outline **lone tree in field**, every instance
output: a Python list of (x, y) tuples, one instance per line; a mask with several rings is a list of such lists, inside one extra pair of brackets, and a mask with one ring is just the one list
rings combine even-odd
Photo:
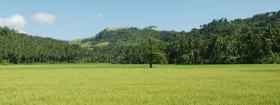
[(145, 57), (147, 61), (149, 64), (150, 68), (153, 68), (153, 64), (157, 63), (161, 63), (162, 64), (167, 62), (167, 60), (165, 55), (162, 50), (163, 49), (163, 45), (160, 40), (156, 38), (156, 31), (152, 29), (156, 27), (154, 26), (150, 26), (146, 28), (148, 30), (147, 33), (149, 37), (147, 41), (143, 46), (144, 46), (146, 51), (144, 52), (146, 52)]

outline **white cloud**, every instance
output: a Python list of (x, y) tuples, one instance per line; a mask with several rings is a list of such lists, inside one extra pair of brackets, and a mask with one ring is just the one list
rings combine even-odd
[(51, 24), (55, 21), (56, 17), (55, 15), (44, 13), (37, 13), (32, 16), (31, 17), (31, 18), (39, 23), (44, 24)]
[(19, 15), (13, 15), (12, 17), (6, 18), (0, 18), (0, 26), (3, 27), (7, 27), (18, 30), (22, 30), (26, 24), (25, 18), (23, 16)]

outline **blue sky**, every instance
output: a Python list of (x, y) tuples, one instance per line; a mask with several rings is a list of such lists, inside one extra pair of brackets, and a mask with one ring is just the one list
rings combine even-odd
[(207, 23), (214, 19), (225, 17), (229, 19), (242, 18), (246, 18), (259, 13), (274, 11), (280, 10), (280, 1), (276, 0), (1, 0), (0, 13), (0, 25), (16, 28), (29, 34), (66, 40), (70, 40), (78, 38), (84, 38), (93, 36), (97, 33), (108, 27), (128, 27), (130, 26), (142, 28), (146, 26), (153, 25), (157, 26), (159, 30), (175, 30), (179, 31), (183, 30), (187, 31), (193, 28), (198, 27), (203, 24)]

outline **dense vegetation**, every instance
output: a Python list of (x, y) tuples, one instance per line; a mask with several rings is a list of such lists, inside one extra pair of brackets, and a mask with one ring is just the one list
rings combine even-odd
[[(163, 31), (158, 31), (153, 28), (155, 27), (148, 27), (143, 29), (131, 28), (124, 28), (106, 29), (98, 34), (94, 37), (83, 40), (82, 42), (90, 42), (95, 53), (97, 54), (96, 61), (100, 62), (119, 63), (147, 63), (145, 56), (148, 50), (144, 50), (152, 46), (157, 46), (158, 50), (157, 53), (162, 56), (157, 60), (166, 61), (164, 62), (155, 62), (158, 63), (185, 64), (214, 64), (221, 63), (219, 64), (240, 63), (280, 63), (280, 12), (272, 12), (270, 13), (261, 14), (245, 19), (238, 19), (230, 21), (224, 18), (218, 20), (214, 20), (208, 24), (202, 25), (200, 29), (194, 29), (189, 32)], [(151, 37), (158, 42), (153, 44), (146, 44)], [(148, 34), (152, 32), (156, 34)]]
[(36, 37), (18, 33), (16, 31), (5, 28), (0, 28), (0, 62), (21, 63), (30, 63), (39, 62), (43, 63), (60, 62), (75, 62), (80, 61), (84, 62), (107, 63), (139, 64), (148, 63), (193, 64), (220, 64), (243, 63), (280, 63), (280, 11), (278, 12), (274, 12), (259, 14), (247, 19), (237, 19), (229, 21), (225, 18), (214, 20), (207, 24), (203, 25), (198, 29), (194, 28), (190, 32), (162, 31), (156, 30), (154, 26), (152, 26), (141, 29), (131, 27), (127, 28), (107, 28), (94, 37), (81, 40), (77, 40), (68, 42), (46, 38)]
[(18, 33), (17, 31), (8, 29), (9, 28), (0, 28), (0, 62), (11, 63), (17, 64), (18, 63), (60, 63), (65, 62), (69, 63), (74, 62), (85, 57), (89, 57), (90, 54), (89, 51), (78, 46), (73, 44), (73, 45), (68, 44), (68, 42), (64, 41), (57, 40), (49, 38), (45, 38), (33, 36), (25, 35), (27, 34)]

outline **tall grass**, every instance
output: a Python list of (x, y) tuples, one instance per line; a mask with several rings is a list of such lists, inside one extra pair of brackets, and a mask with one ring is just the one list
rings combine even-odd
[(120, 65), (98, 64), (58, 64), (56, 65), (0, 65), (0, 105), (280, 105), (280, 65), (155, 65), (155, 68), (149, 70), (148, 65)]

